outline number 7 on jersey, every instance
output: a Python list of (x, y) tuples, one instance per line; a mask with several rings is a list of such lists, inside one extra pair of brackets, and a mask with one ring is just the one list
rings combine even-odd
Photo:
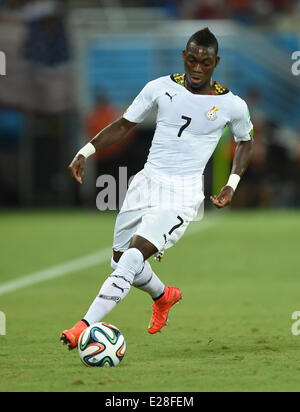
[(191, 122), (192, 119), (189, 117), (183, 115), (183, 116), (180, 117), (185, 120), (186, 120), (186, 122), (180, 129), (178, 133), (178, 137), (181, 137), (182, 133), (185, 129), (186, 128), (188, 127)]

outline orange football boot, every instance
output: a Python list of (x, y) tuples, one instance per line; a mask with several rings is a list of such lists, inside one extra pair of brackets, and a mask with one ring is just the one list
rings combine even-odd
[(176, 287), (170, 287), (166, 286), (164, 292), (163, 296), (156, 300), (152, 306), (153, 308), (153, 312), (148, 329), (149, 334), (154, 334), (158, 332), (167, 324), (168, 314), (173, 305), (179, 302), (182, 297), (181, 290)]
[(69, 350), (75, 349), (77, 345), (81, 333), (89, 326), (82, 320), (77, 323), (69, 330), (65, 330), (61, 333), (60, 337), (60, 341), (68, 346)]

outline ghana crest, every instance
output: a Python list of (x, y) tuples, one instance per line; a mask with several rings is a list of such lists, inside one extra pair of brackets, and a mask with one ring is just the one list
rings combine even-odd
[(216, 119), (217, 117), (217, 111), (219, 110), (219, 106), (214, 105), (211, 109), (206, 112), (206, 116), (208, 120), (212, 121)]

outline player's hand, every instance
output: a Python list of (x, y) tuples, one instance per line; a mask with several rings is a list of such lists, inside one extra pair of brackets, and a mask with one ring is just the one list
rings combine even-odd
[(222, 188), (220, 194), (217, 196), (210, 196), (210, 199), (214, 205), (218, 208), (222, 208), (226, 206), (230, 205), (231, 202), (234, 194), (234, 190), (230, 186), (226, 186)]
[(84, 170), (86, 163), (86, 159), (83, 155), (79, 155), (75, 157), (71, 163), (68, 168), (71, 175), (78, 183), (82, 184), (82, 177), (84, 174)]

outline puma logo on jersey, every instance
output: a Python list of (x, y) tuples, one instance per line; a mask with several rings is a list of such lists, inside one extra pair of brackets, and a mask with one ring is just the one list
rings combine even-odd
[(172, 99), (177, 95), (175, 93), (172, 97), (167, 91), (165, 94), (166, 95), (170, 98), (170, 99), (172, 103)]
[(219, 107), (217, 106), (213, 106), (213, 108), (206, 112), (206, 118), (207, 116), (208, 120), (211, 120), (212, 121), (216, 119), (217, 115), (217, 113), (216, 113), (219, 109)]

